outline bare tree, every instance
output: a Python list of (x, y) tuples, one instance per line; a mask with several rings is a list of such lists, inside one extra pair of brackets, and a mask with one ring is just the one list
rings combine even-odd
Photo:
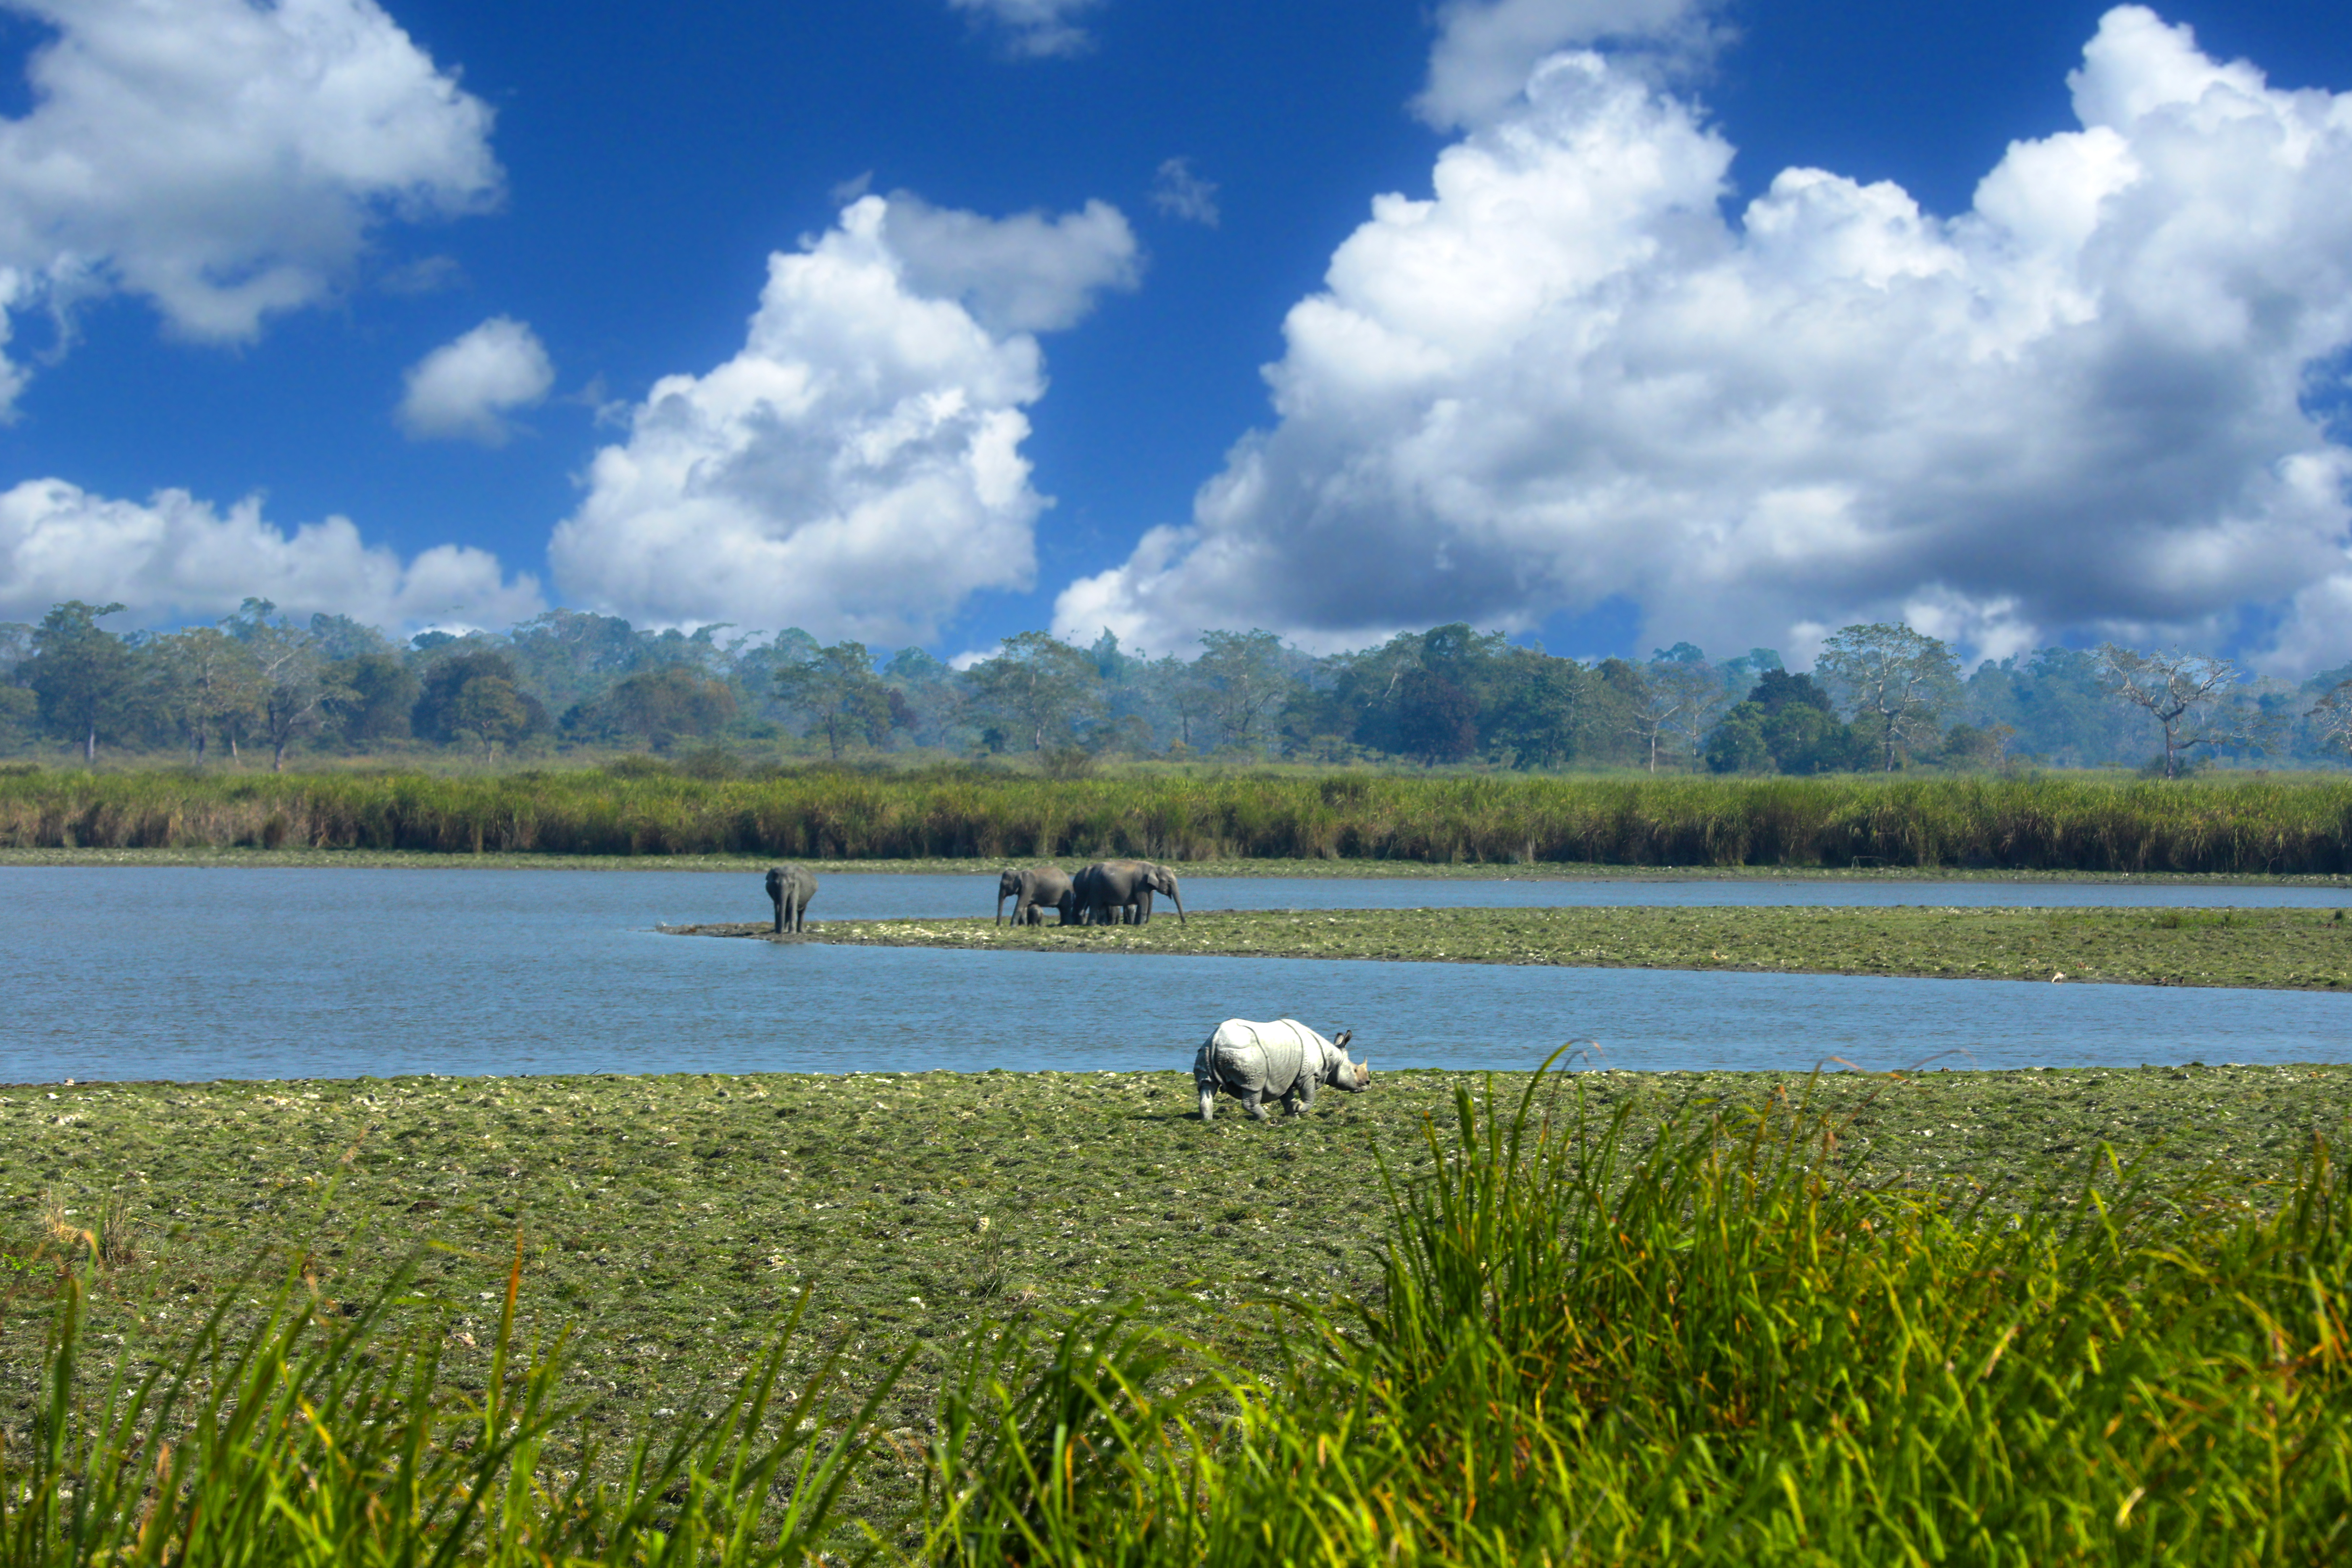
[(1695, 752), (1698, 739), (1726, 704), (1720, 680), (1713, 668), (1705, 662), (1661, 658), (1639, 668), (1622, 661), (1611, 661), (1616, 668), (1603, 670), (1622, 698), (1625, 727), (1645, 749), (1648, 771), (1656, 773), (1661, 748), (1671, 735), (1690, 739)]
[(1665, 728), (1685, 742), (1694, 760), (1701, 753), (1706, 733), (1738, 698), (1738, 693), (1726, 689), (1721, 672), (1714, 666), (1702, 660), (1681, 659), (1652, 663), (1644, 678), (1654, 690), (1661, 690), (1672, 700), (1672, 708), (1665, 717)]
[(285, 753), (292, 741), (319, 728), (330, 705), (347, 694), (347, 689), (327, 668), (319, 643), (305, 630), (264, 617), (268, 607), (264, 601), (264, 614), (242, 627), (231, 617), (232, 633), (251, 657), (263, 731), (272, 749), (273, 771), (283, 772)]
[(1902, 624), (1849, 625), (1828, 639), (1815, 667), (1815, 674), (1851, 711), (1853, 722), (1876, 730), (1884, 771), (1892, 772), (1904, 750), (1937, 733), (1942, 716), (1962, 694), (1958, 660), (1945, 643)]
[(2338, 684), (2321, 696), (2305, 716), (2314, 721), (2322, 745), (2352, 752), (2352, 679)]
[(2161, 728), (2164, 741), (2164, 777), (2178, 777), (2179, 752), (2196, 745), (2247, 744), (2264, 747), (2271, 740), (2266, 718), (2227, 700), (2242, 677), (2231, 660), (2175, 649), (2166, 654), (2143, 654), (2106, 642), (2096, 652), (2102, 683), (2112, 695), (2145, 710)]

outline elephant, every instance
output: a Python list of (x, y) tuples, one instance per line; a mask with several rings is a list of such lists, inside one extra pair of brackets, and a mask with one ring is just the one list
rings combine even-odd
[(1074, 881), (1083, 923), (1118, 923), (1123, 916), (1128, 923), (1149, 923), (1152, 895), (1155, 891), (1170, 899), (1176, 908), (1181, 923), (1186, 923), (1177, 878), (1165, 868), (1150, 862), (1124, 859), (1093, 863), (1081, 871)]
[(765, 887), (775, 910), (773, 930), (777, 932), (800, 932), (805, 930), (805, 910), (814, 894), (817, 879), (814, 874), (799, 865), (787, 864), (772, 868), (766, 873)]
[(1349, 1062), (1345, 1050), (1353, 1032), (1342, 1030), (1333, 1040), (1290, 1018), (1266, 1024), (1235, 1018), (1222, 1023), (1198, 1051), (1193, 1069), (1202, 1122), (1213, 1121), (1215, 1100), (1220, 1090), (1240, 1099), (1253, 1120), (1269, 1120), (1262, 1100), (1277, 1097), (1292, 1115), (1311, 1108), (1318, 1088), (1326, 1085), (1349, 1093), (1361, 1092), (1370, 1084), (1370, 1062)]
[(1077, 902), (1071, 877), (1052, 866), (1024, 869), (1005, 869), (1001, 873), (997, 907), (997, 921), (1003, 923), (1004, 899), (1014, 898), (1013, 924), (1042, 925), (1043, 910), (1050, 907), (1058, 910), (1060, 925), (1077, 923)]

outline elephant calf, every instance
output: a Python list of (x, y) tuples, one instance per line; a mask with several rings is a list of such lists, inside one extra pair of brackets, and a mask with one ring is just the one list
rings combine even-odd
[(765, 875), (765, 889), (774, 907), (774, 932), (804, 931), (806, 907), (813, 898), (817, 880), (814, 874), (797, 865), (788, 864), (772, 868)]
[(1370, 1087), (1370, 1063), (1350, 1063), (1344, 1049), (1352, 1034), (1346, 1030), (1331, 1040), (1291, 1018), (1267, 1024), (1232, 1018), (1220, 1025), (1197, 1053), (1193, 1069), (1203, 1123), (1213, 1121), (1218, 1090), (1239, 1098), (1253, 1119), (1268, 1120), (1262, 1100), (1277, 1097), (1294, 1115), (1311, 1106), (1318, 1087), (1326, 1085), (1352, 1094)]

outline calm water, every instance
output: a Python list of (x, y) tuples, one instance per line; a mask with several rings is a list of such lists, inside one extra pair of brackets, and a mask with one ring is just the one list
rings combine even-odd
[[(450, 1073), (1181, 1068), (1220, 1018), (1293, 1015), (1327, 1028), (1355, 1027), (1362, 1056), (1391, 1066), (1526, 1067), (1566, 1039), (1597, 1039), (1610, 1065), (1643, 1068), (1801, 1068), (1838, 1055), (1868, 1068), (2347, 1059), (2352, 1050), (2352, 997), (2299, 993), (1837, 977), (789, 946), (655, 935), (654, 922), (760, 918), (766, 910), (756, 879), (689, 873), (0, 868), (9, 921), (0, 957), (0, 1080)], [(1864, 892), (1901, 894), (1880, 901), (2021, 903), (1980, 885), (1202, 880), (1192, 885), (1194, 907), (1356, 907), (1569, 902), (1861, 902)], [(814, 907), (820, 917), (985, 912), (992, 889), (982, 879), (829, 876)], [(2070, 901), (2116, 903), (2124, 889), (2019, 886), (2004, 893), (2097, 893)], [(2212, 889), (2127, 889), (2214, 901)]]

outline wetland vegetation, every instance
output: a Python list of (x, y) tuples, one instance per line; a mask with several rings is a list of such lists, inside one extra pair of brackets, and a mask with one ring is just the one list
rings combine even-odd
[[(0, 1336), (8, 1562), (181, 1561), (173, 1532), (198, 1522), (142, 1494), (159, 1455), (96, 1404), (117, 1366), (227, 1403), (252, 1441), (183, 1445), (188, 1498), (253, 1499), (254, 1561), (329, 1562), (363, 1542), (457, 1542), (486, 1561), (651, 1561), (673, 1539), (693, 1562), (784, 1561), (869, 1519), (887, 1550), (951, 1561), (1244, 1562), (1270, 1549), (1343, 1562), (1882, 1562), (1934, 1552), (1963, 1561), (2330, 1561), (2342, 1550), (2352, 1414), (2346, 1390), (2349, 1194), (2313, 1142), (2352, 1110), (2352, 1068), (2191, 1068), (1900, 1076), (1580, 1073), (1538, 1087), (1532, 1121), (1512, 1128), (1527, 1079), (1403, 1072), (1272, 1125), (1197, 1122), (1184, 1075), (902, 1074), (56, 1086), (0, 1090), (0, 1244), (11, 1281)], [(171, 1356), (211, 1317), (245, 1362)], [(266, 1249), (292, 1288), (276, 1321), (250, 1266)], [(776, 1405), (730, 1404), (739, 1378), (771, 1374)], [(85, 1510), (25, 1509), (68, 1477)], [(824, 1457), (841, 1440), (839, 1512), (826, 1519)], [(79, 1385), (87, 1416), (61, 1423), (53, 1402)], [(762, 1514), (774, 1558), (731, 1527)], [(398, 1461), (414, 1436), (427, 1487)], [(78, 1368), (57, 1337), (72, 1307)]]
[(1716, 867), (1882, 867), (2336, 876), (2352, 871), (2352, 783), (2304, 776), (2140, 782), (2092, 777), (1596, 778), (1242, 773), (1055, 780), (962, 767), (887, 775), (815, 768), (756, 778), (693, 778), (665, 770), (530, 772), (462, 778), (399, 773), (9, 773), (0, 778), (0, 848), (202, 849), (236, 847), (542, 856), (746, 856), (849, 860), (1087, 858), (1131, 855), (1174, 862), (1269, 858), (1337, 861)]
[[(2294, 909), (2006, 909), (1581, 906), (1559, 908), (1229, 911), (1194, 914), (1183, 924), (1163, 915), (1142, 926), (1024, 927), (975, 919), (811, 921), (803, 940), (855, 944), (1040, 951), (1840, 973), (2186, 985), (2336, 989), (2352, 984), (2352, 926), (2340, 910)], [(667, 927), (679, 934), (771, 939), (766, 921)]]

